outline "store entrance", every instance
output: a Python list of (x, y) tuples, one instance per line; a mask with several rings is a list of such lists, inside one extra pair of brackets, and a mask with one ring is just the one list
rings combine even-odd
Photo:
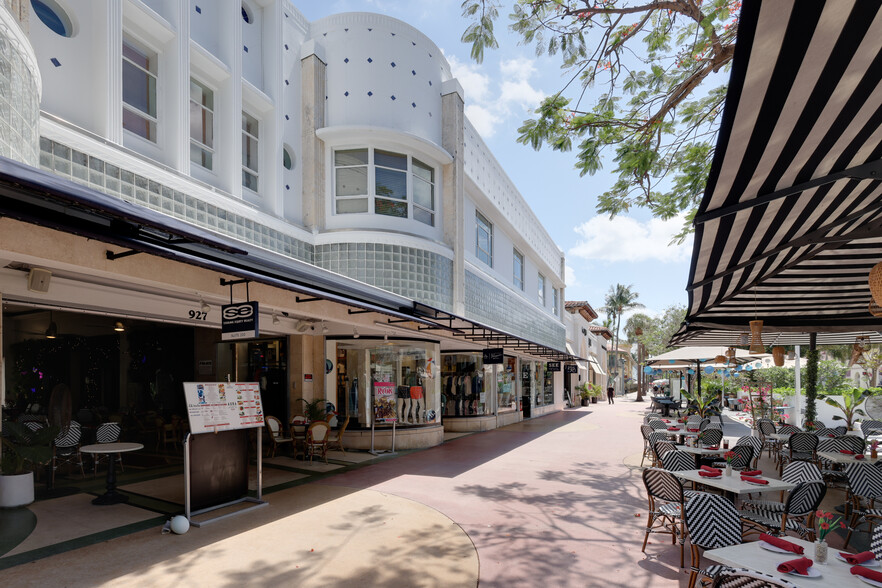
[(260, 384), (261, 398), (267, 415), (274, 416), (284, 423), (290, 422), (290, 408), (287, 381), (287, 341), (283, 338), (277, 339), (264, 339), (252, 341), (219, 344), (218, 355), (219, 374), (229, 374), (231, 380), (242, 382), (256, 382)]

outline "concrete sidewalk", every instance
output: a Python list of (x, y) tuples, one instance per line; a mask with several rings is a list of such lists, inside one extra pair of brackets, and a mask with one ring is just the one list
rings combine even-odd
[(640, 470), (635, 465), (643, 448), (638, 426), (648, 406), (620, 399), (615, 405), (598, 404), (557, 413), (493, 431), (465, 436), (428, 450), (417, 452), (267, 495), (271, 506), (195, 529), (183, 536), (161, 535), (159, 527), (3, 570), (0, 581), (9, 586), (152, 586), (183, 585), (412, 586), (676, 586), (688, 577), (678, 569), (679, 550), (663, 538), (652, 538), (646, 556), (641, 553), (646, 505)]

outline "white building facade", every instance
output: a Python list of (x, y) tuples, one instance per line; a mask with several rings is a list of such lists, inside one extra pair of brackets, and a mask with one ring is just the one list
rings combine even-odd
[[(0, 122), (0, 155), (27, 167), (8, 166), (9, 182), (37, 167), (36, 182), (54, 187), (79, 206), (76, 194), (89, 201), (88, 223), (102, 214), (114, 216), (104, 241), (69, 219), (21, 213), (0, 219), (0, 289), (4, 303), (4, 361), (22, 363), (23, 348), (50, 323), (83, 337), (97, 337), (90, 316), (121, 317), (133, 325), (109, 351), (122, 357), (149, 334), (184, 342), (177, 354), (193, 358), (169, 372), (165, 393), (137, 374), (140, 368), (122, 361), (112, 374), (60, 373), (84, 406), (106, 406), (108, 411), (179, 411), (179, 381), (260, 380), (267, 405), (284, 422), (299, 410), (299, 400), (326, 399), (341, 417), (349, 416), (356, 446), (372, 423), (376, 387), (394, 387), (404, 446), (426, 446), (441, 442), (441, 430), (484, 430), (564, 407), (562, 360), (574, 359), (567, 349), (563, 315), (565, 258), (462, 112), (465, 97), (440, 50), (419, 31), (396, 19), (368, 13), (340, 14), (309, 23), (287, 0), (93, 0), (4, 0), (0, 102), (11, 114)], [(260, 301), (261, 337), (229, 344), (220, 339), (220, 306), (249, 299)], [(164, 234), (188, 233), (188, 240), (213, 252), (180, 251), (182, 239), (168, 239), (146, 252), (147, 224)], [(12, 381), (7, 368), (6, 403), (22, 402), (26, 385)], [(52, 274), (48, 292), (28, 288), (36, 267)], [(147, 253), (127, 259), (106, 254), (108, 242)], [(484, 363), (487, 348), (503, 349), (503, 356)]]

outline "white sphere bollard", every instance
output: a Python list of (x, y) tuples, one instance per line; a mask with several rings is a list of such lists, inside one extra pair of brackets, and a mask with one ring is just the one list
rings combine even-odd
[(178, 534), (182, 534), (186, 533), (189, 529), (190, 525), (189, 521), (184, 515), (178, 515), (173, 517), (171, 521), (171, 529), (174, 533)]

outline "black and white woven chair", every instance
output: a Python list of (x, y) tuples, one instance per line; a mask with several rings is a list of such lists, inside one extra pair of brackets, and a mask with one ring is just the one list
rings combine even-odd
[[(825, 452), (838, 453), (841, 451), (852, 451), (858, 454), (863, 454), (864, 450), (864, 440), (856, 436), (842, 436), (833, 438), (821, 438), (816, 451), (818, 454)], [(823, 458), (819, 455), (817, 462), (820, 467), (825, 481), (827, 481), (829, 487), (847, 485), (847, 478), (844, 470), (840, 465)]]
[(83, 466), (82, 457), (79, 449), (81, 437), (81, 429), (78, 422), (72, 420), (66, 429), (61, 432), (55, 439), (53, 443), (51, 464), (52, 468), (51, 480), (54, 486), (55, 474), (58, 466), (66, 463), (78, 465), (81, 471), (81, 475), (85, 478)]
[(655, 431), (648, 424), (643, 424), (640, 428), (642, 437), (644, 441), (644, 447), (640, 465), (642, 467), (646, 458), (649, 458), (651, 462), (654, 458), (654, 457), (649, 440), (650, 435)]
[(714, 580), (712, 587), (715, 588), (797, 588), (797, 585), (764, 573), (746, 569), (733, 569), (729, 568), (719, 573)]
[[(121, 427), (119, 423), (111, 422), (100, 424), (96, 432), (96, 441), (98, 444), (118, 442), (121, 434)], [(94, 454), (93, 457), (93, 476), (97, 474), (98, 464), (100, 460), (109, 461), (110, 457), (106, 454)], [(117, 462), (120, 468), (120, 471), (124, 471), (122, 462), (121, 453), (117, 454)]]
[(862, 433), (865, 439), (866, 437), (882, 435), (882, 421), (874, 420), (866, 420), (861, 422), (860, 427)]
[(875, 559), (878, 561), (882, 560), (882, 524), (875, 527), (871, 538), (869, 550), (875, 554)]
[(794, 425), (784, 424), (777, 427), (777, 433), (783, 435), (791, 435), (798, 432), (802, 432), (802, 429)]
[[(737, 445), (730, 450), (735, 454), (730, 463), (731, 467), (736, 470), (742, 470), (750, 468), (753, 460), (753, 448), (748, 445)], [(726, 467), (727, 463), (726, 461), (715, 461), (713, 464), (714, 467)]]
[(853, 531), (861, 522), (868, 522), (871, 529), (882, 517), (882, 508), (877, 508), (875, 501), (879, 499), (882, 503), (882, 469), (878, 468), (866, 463), (852, 463), (847, 465), (846, 472), (852, 500), (852, 515), (845, 543), (847, 548)]
[(643, 472), (643, 481), (646, 488), (648, 499), (648, 509), (647, 524), (642, 549), (644, 553), (650, 533), (671, 534), (673, 545), (679, 537), (680, 549), (680, 568), (684, 566), (685, 529), (683, 515), (683, 507), (686, 502), (682, 485), (679, 479), (669, 472), (656, 468), (646, 468)]
[(813, 481), (799, 483), (790, 491), (784, 506), (783, 512), (765, 512), (760, 509), (739, 511), (746, 526), (746, 534), (753, 532), (774, 535), (783, 535), (790, 531), (796, 533), (801, 538), (814, 541), (815, 536), (813, 525), (814, 515), (826, 492), (826, 484), (822, 481)]
[(697, 492), (684, 506), (684, 516), (691, 547), (691, 570), (688, 588), (692, 588), (700, 575), (712, 579), (728, 567), (718, 565), (701, 567), (701, 558), (699, 550), (715, 549), (742, 544), (742, 522), (738, 512), (729, 500), (724, 497), (704, 492)]
[(675, 449), (674, 451), (668, 451), (661, 456), (661, 461), (663, 469), (669, 471), (680, 471), (695, 470), (696, 468), (694, 455), (683, 451), (679, 451)]
[(774, 423), (769, 419), (758, 419), (756, 423), (756, 427), (760, 435), (760, 438), (763, 444), (763, 448), (768, 451), (768, 456), (771, 457), (778, 452), (779, 445), (775, 439), (770, 438), (769, 435), (775, 434), (777, 430)]
[[(794, 484), (816, 481), (820, 482), (824, 481), (821, 470), (813, 463), (804, 461), (796, 461), (790, 463), (784, 468), (782, 476), (782, 481)], [(746, 510), (764, 513), (769, 516), (773, 513), (779, 514), (784, 512), (785, 507), (784, 496), (784, 492), (781, 491), (781, 501), (759, 500), (748, 499), (742, 503), (742, 507)]]
[(654, 442), (652, 446), (654, 455), (654, 467), (660, 467), (663, 462), (662, 461), (664, 455), (670, 452), (677, 451), (676, 446), (671, 441), (666, 439), (666, 440)]
[(821, 439), (826, 438), (833, 438), (837, 436), (837, 432), (835, 429), (824, 427), (820, 427), (812, 432)]
[(710, 418), (705, 417), (700, 421), (699, 426), (700, 431), (704, 431), (711, 422)]
[(753, 450), (753, 458), (750, 465), (748, 467), (755, 470), (758, 466), (758, 461), (762, 454), (763, 446), (763, 442), (760, 438), (748, 435), (747, 436), (743, 436), (738, 439), (735, 445), (736, 447), (744, 445), (751, 447)]
[(779, 472), (789, 462), (798, 460), (816, 462), (817, 458), (816, 451), (819, 442), (819, 438), (812, 433), (804, 432), (798, 432), (792, 434), (784, 448), (780, 451), (779, 466)]
[(669, 425), (660, 419), (653, 419), (655, 420), (650, 420), (647, 424), (655, 430), (658, 431), (666, 431)]
[(686, 424), (688, 428), (699, 428), (703, 420), (703, 417), (696, 415), (691, 415), (687, 417)]
[(722, 440), (723, 434), (722, 430), (714, 428), (705, 428), (702, 433), (699, 434), (697, 441), (706, 446), (710, 446), (719, 445)]

